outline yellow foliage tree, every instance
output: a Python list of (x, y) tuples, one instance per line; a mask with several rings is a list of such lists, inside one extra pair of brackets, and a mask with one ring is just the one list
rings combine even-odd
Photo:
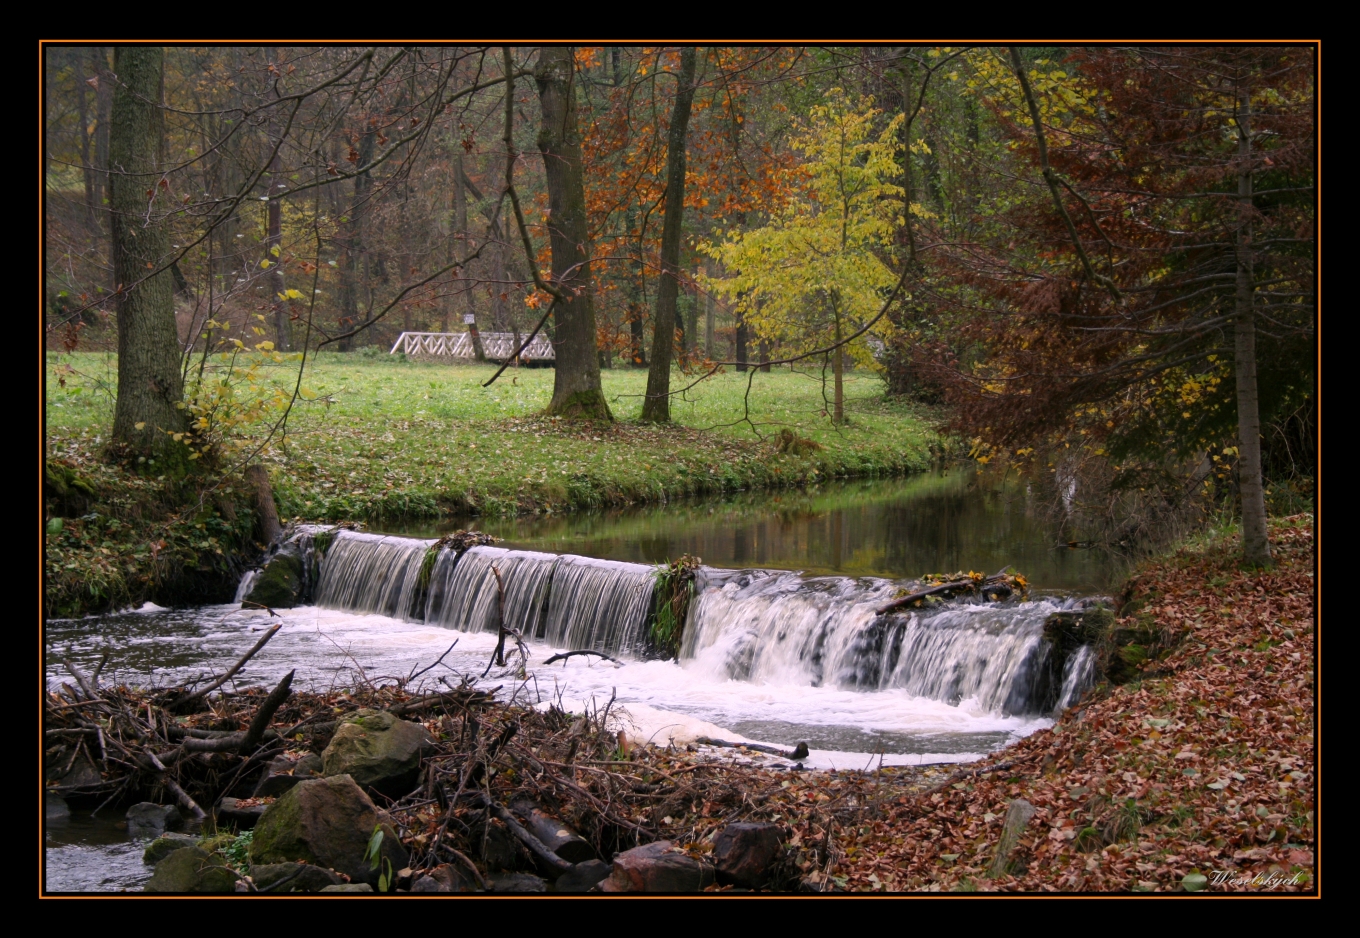
[(834, 378), (834, 423), (844, 421), (843, 371), (845, 350), (864, 363), (872, 361), (868, 334), (847, 346), (837, 345), (876, 313), (898, 279), (887, 263), (894, 251), (894, 236), (904, 223), (904, 190), (894, 182), (903, 172), (898, 162), (901, 114), (875, 134), (876, 111), (872, 98), (853, 99), (834, 88), (797, 129), (792, 145), (806, 160), (797, 171), (803, 178), (784, 205), (772, 209), (769, 224), (746, 232), (730, 231), (723, 239), (700, 245), (700, 250), (721, 262), (726, 276), (705, 278), (706, 285), (735, 306), (758, 334), (797, 354), (836, 344), (830, 355)]

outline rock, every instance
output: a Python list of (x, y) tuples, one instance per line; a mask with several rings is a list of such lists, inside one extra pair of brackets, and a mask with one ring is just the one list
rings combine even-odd
[(611, 869), (610, 865), (596, 859), (591, 859), (576, 864), (557, 879), (555, 885), (556, 891), (560, 893), (585, 893), (608, 877)]
[(215, 816), (219, 826), (231, 825), (240, 830), (253, 829), (268, 806), (264, 804), (256, 804), (244, 806), (238, 806), (242, 799), (230, 798), (223, 798), (215, 811)]
[(509, 871), (533, 867), (532, 857), (500, 819), (492, 819), (483, 835), (477, 837), (481, 844), (480, 857), (489, 869), (495, 871)]
[(449, 864), (441, 865), (417, 877), (410, 887), (411, 893), (468, 893), (474, 891), (474, 885), (460, 870)]
[(327, 777), (349, 774), (360, 787), (370, 788), (394, 798), (407, 794), (415, 784), (420, 770), (421, 757), (435, 742), (425, 728), (381, 711), (362, 710), (339, 726), (322, 755), (322, 774)]
[(1023, 798), (1010, 801), (994, 857), (987, 873), (987, 877), (994, 878), (1006, 875), (1010, 866), (1010, 859), (1025, 828), (1036, 812), (1035, 807)]
[(252, 865), (249, 872), (257, 891), (279, 894), (320, 892), (326, 886), (342, 884), (341, 878), (332, 871), (308, 864), (288, 863)]
[(511, 809), (522, 821), (526, 829), (558, 856), (572, 864), (599, 858), (595, 849), (571, 827), (528, 802), (518, 801), (511, 805)]
[(298, 604), (304, 585), (304, 572), (302, 558), (294, 551), (282, 550), (266, 564), (244, 601), (272, 608), (289, 608)]
[(631, 849), (615, 856), (610, 876), (601, 883), (601, 891), (608, 893), (685, 893), (698, 892), (715, 881), (711, 867), (685, 854), (668, 841), (660, 841)]
[(206, 894), (234, 893), (239, 876), (219, 859), (197, 845), (175, 850), (157, 863), (152, 876), (144, 890), (148, 893)]
[(320, 755), (309, 753), (296, 761), (280, 756), (271, 761), (252, 794), (254, 798), (273, 797), (282, 794), (304, 778), (321, 776), (322, 762)]
[(523, 873), (511, 873), (502, 875), (489, 881), (489, 892), (496, 893), (545, 893), (548, 887), (545, 880), (535, 875)]
[(154, 865), (176, 850), (197, 845), (197, 838), (193, 835), (181, 833), (166, 833), (153, 840), (146, 848), (143, 855), (144, 864)]
[(63, 820), (70, 817), (70, 809), (64, 798), (54, 793), (45, 793), (45, 821)]
[(172, 830), (182, 826), (183, 817), (178, 808), (172, 805), (159, 805), (152, 803), (138, 803), (129, 808), (126, 814), (129, 836), (136, 837), (156, 837), (167, 830)]
[(366, 883), (345, 883), (327, 886), (319, 890), (320, 893), (365, 893), (369, 894), (374, 893), (373, 887)]
[(381, 820), (384, 836), (380, 850), (394, 873), (407, 865), (408, 856), (390, 823), (380, 816), (369, 796), (346, 774), (320, 779), (302, 780), (266, 809), (257, 823), (250, 850), (251, 861), (260, 865), (299, 860), (335, 870), (357, 881), (377, 880), (378, 874), (364, 858), (370, 839)]
[(773, 823), (732, 823), (722, 830), (715, 842), (713, 857), (716, 863), (718, 882), (751, 888), (759, 888), (768, 884), (774, 866), (782, 852), (783, 830)]

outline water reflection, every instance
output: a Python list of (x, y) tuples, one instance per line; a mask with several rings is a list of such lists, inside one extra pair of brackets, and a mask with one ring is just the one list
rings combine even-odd
[(639, 509), (587, 512), (558, 516), (497, 519), (462, 519), (438, 525), (374, 525), (385, 533), (433, 537), (469, 525), (504, 538), (507, 546), (579, 554), (653, 564), (690, 553), (715, 566), (801, 570), (809, 573), (914, 578), (926, 573), (973, 569), (992, 573), (1009, 564), (1039, 588), (1091, 593), (1108, 589), (1117, 571), (1106, 555), (1057, 547), (1054, 535), (1032, 510), (1023, 485), (1002, 484), (966, 469), (920, 475), (907, 479), (859, 481), (827, 484), (809, 490), (746, 494), (723, 500), (703, 499)]

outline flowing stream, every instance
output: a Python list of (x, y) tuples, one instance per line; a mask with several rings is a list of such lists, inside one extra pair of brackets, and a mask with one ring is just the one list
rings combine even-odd
[[(658, 513), (579, 518), (563, 527), (504, 524), (505, 546), (445, 549), (427, 560), (436, 529), (387, 534), (339, 531), (318, 557), (310, 531), (295, 539), (310, 571), (317, 571), (308, 605), (280, 611), (283, 629), (236, 679), (237, 686), (267, 685), (296, 668), (295, 686), (322, 689), (404, 676), (449, 652), (422, 680), (456, 682), (485, 671), (502, 622), (524, 638), (527, 668), (514, 653), (484, 681), (531, 705), (556, 700), (570, 710), (616, 698), (635, 736), (679, 746), (703, 735), (811, 748), (808, 767), (840, 768), (972, 760), (1051, 723), (1054, 707), (1069, 705), (1092, 680), (1092, 656), (1083, 648), (1058, 668), (1041, 633), (1047, 615), (1082, 604), (1110, 578), (1095, 558), (1055, 549), (1021, 504), (973, 490), (967, 477), (954, 474), (919, 481), (858, 484), (808, 496), (775, 496), (699, 506), (670, 506), (669, 537), (651, 536)], [(250, 585), (244, 581), (236, 603), (185, 609), (154, 608), (47, 624), (48, 682), (60, 683), (62, 656), (88, 663), (111, 651), (104, 680), (165, 685), (220, 671), (254, 641), (253, 632), (280, 620), (238, 604)], [(954, 602), (883, 616), (875, 611), (922, 573), (974, 567), (992, 572), (1008, 539), (1022, 569), (1037, 586), (1064, 590), (1000, 603)], [(678, 658), (662, 659), (647, 640), (657, 563), (687, 551), (704, 550)], [(98, 871), (84, 869), (80, 843), (55, 842), (49, 832), (49, 889), (120, 888), (122, 872), (98, 887)], [(545, 666), (557, 650), (606, 651), (621, 663), (584, 656)]]

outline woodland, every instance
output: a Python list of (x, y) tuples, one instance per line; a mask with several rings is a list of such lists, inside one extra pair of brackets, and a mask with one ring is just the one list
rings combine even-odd
[[(597, 715), (559, 725), (466, 690), (429, 700), (399, 684), (343, 704), (426, 715), (446, 759), (394, 813), (405, 891), (424, 875), (457, 892), (492, 888), (471, 846), (438, 851), (470, 779), (482, 778), (483, 845), (494, 814), (555, 877), (569, 868), (501, 804), (525, 795), (532, 764), (599, 857), (646, 841), (711, 842), (723, 819), (783, 824), (781, 859), (750, 887), (810, 891), (1202, 891), (1215, 870), (1272, 871), (1295, 892), (1313, 882), (1312, 746), (1313, 538), (1317, 448), (1317, 46), (1304, 44), (868, 46), (43, 45), (43, 618), (73, 617), (142, 603), (217, 603), (288, 523), (568, 512), (920, 471), (947, 460), (1021, 480), (1048, 500), (1065, 542), (1143, 562), (1122, 593), (1119, 623), (1145, 653), (1059, 721), (973, 771), (807, 777), (790, 785), (751, 767), (686, 769), (684, 756), (635, 753)], [(165, 750), (126, 753), (125, 778), (174, 778), (156, 759), (210, 736), (182, 694), (153, 698), (100, 686), (68, 664), (81, 687), (47, 702), (50, 733), (96, 733), (68, 710), (99, 702), (110, 726)], [(278, 700), (233, 699), (233, 771), (249, 766), (271, 720), (300, 727), (335, 702), (289, 695), (286, 679)], [(458, 366), (396, 347), (412, 333), (467, 334), (468, 358)], [(222, 793), (188, 768), (170, 790), (186, 806)], [(577, 755), (602, 765), (602, 790), (551, 767)], [(1041, 820), (995, 849), (1020, 794)], [(482, 777), (501, 752), (521, 774)], [(600, 814), (601, 790), (626, 792)]]

